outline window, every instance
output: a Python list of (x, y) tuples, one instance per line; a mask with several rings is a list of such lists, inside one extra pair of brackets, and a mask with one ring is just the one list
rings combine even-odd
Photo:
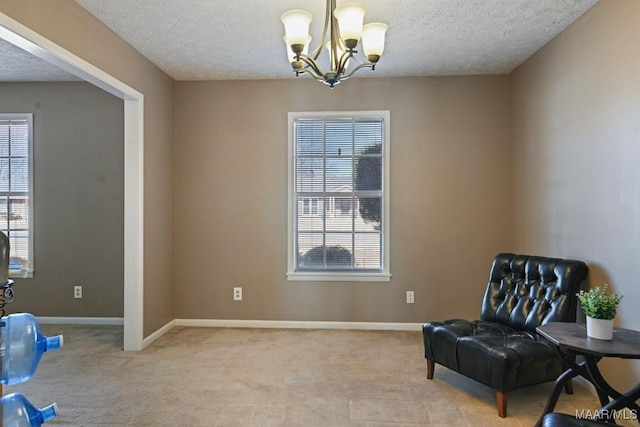
[(386, 281), (390, 280), (389, 267), (389, 111), (369, 112), (317, 113), (289, 113), (289, 193), (288, 280), (343, 281), (355, 280), (370, 281)]
[(32, 147), (33, 123), (31, 114), (0, 114), (0, 230), (8, 236), (10, 244), (9, 272), (11, 277), (31, 277), (33, 272), (32, 199)]

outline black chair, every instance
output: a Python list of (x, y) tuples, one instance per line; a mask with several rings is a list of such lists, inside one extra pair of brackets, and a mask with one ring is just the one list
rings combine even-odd
[[(507, 392), (523, 387), (555, 380), (565, 368), (553, 345), (542, 338), (535, 332), (535, 327), (548, 322), (575, 321), (577, 299), (576, 294), (586, 277), (588, 268), (582, 261), (502, 253), (494, 258), (481, 309), (481, 319), (473, 321), (455, 319), (442, 322), (431, 322), (423, 324), (423, 333), (428, 380), (433, 378), (435, 363), (440, 364), (493, 388), (496, 392), (498, 415), (506, 418)], [(571, 383), (567, 383), (566, 391), (572, 393)]]

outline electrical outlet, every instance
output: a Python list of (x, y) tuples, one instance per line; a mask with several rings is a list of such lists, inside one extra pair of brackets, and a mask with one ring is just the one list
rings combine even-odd
[(74, 298), (79, 299), (77, 298), (82, 298), (82, 290), (83, 292), (82, 286), (74, 286)]
[(406, 303), (408, 304), (412, 304), (415, 302), (414, 295), (414, 291), (406, 291)]
[(238, 301), (243, 299), (242, 294), (242, 287), (234, 287), (233, 292), (233, 300)]

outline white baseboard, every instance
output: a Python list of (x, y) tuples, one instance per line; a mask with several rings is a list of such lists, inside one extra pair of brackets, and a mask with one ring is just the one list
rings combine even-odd
[(363, 330), (385, 330), (408, 331), (420, 331), (422, 327), (422, 323), (397, 323), (375, 322), (346, 322), (324, 321), (284, 321), (262, 320), (210, 319), (175, 319), (175, 326), (208, 327), (225, 327), (248, 328), (264, 328), (287, 329), (340, 329)]
[(173, 328), (177, 323), (175, 319), (166, 324), (162, 327), (143, 339), (142, 348), (145, 348)]
[(87, 325), (124, 325), (124, 318), (102, 317), (57, 317), (35, 316), (39, 324), (64, 324)]
[[(146, 347), (165, 334), (175, 326), (200, 327), (256, 328), (291, 329), (334, 329), (357, 330), (384, 330), (407, 331), (421, 331), (422, 323), (397, 323), (375, 322), (346, 322), (324, 321), (280, 321), (258, 320), (212, 319), (174, 319), (143, 339), (142, 348)], [(64, 324), (87, 325), (124, 325), (124, 318), (88, 317), (37, 317), (39, 324)]]

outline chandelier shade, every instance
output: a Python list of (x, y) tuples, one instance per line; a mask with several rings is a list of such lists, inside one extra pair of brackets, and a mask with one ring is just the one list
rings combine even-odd
[(335, 9), (333, 14), (337, 20), (341, 38), (347, 46), (349, 44), (345, 43), (349, 40), (359, 41), (362, 35), (364, 14), (366, 13), (364, 6), (356, 3), (346, 3)]
[(382, 55), (384, 50), (385, 36), (388, 26), (382, 23), (369, 23), (371, 24), (364, 25), (362, 38), (363, 50), (369, 61), (376, 63)]
[(285, 27), (285, 39), (289, 45), (304, 44), (307, 40), (309, 36), (309, 27), (312, 20), (312, 16), (310, 13), (303, 10), (290, 10), (282, 15), (281, 19)]
[[(288, 58), (296, 75), (307, 74), (333, 88), (338, 83), (349, 78), (357, 71), (362, 68), (370, 68), (374, 70), (376, 65), (383, 53), (386, 33), (388, 25), (380, 23), (374, 23), (363, 25), (366, 10), (363, 5), (356, 3), (345, 3), (336, 8), (336, 0), (327, 0), (323, 33), (319, 44), (312, 54), (308, 53), (311, 40), (309, 29), (313, 17), (309, 12), (297, 9), (288, 11), (281, 15), (281, 20), (285, 28), (284, 40), (288, 47)], [(327, 48), (329, 52), (329, 71), (323, 72), (317, 62), (327, 40)], [(358, 53), (356, 49), (361, 41), (366, 61), (362, 61), (353, 56)], [(352, 69), (347, 69), (352, 58), (358, 63)]]

